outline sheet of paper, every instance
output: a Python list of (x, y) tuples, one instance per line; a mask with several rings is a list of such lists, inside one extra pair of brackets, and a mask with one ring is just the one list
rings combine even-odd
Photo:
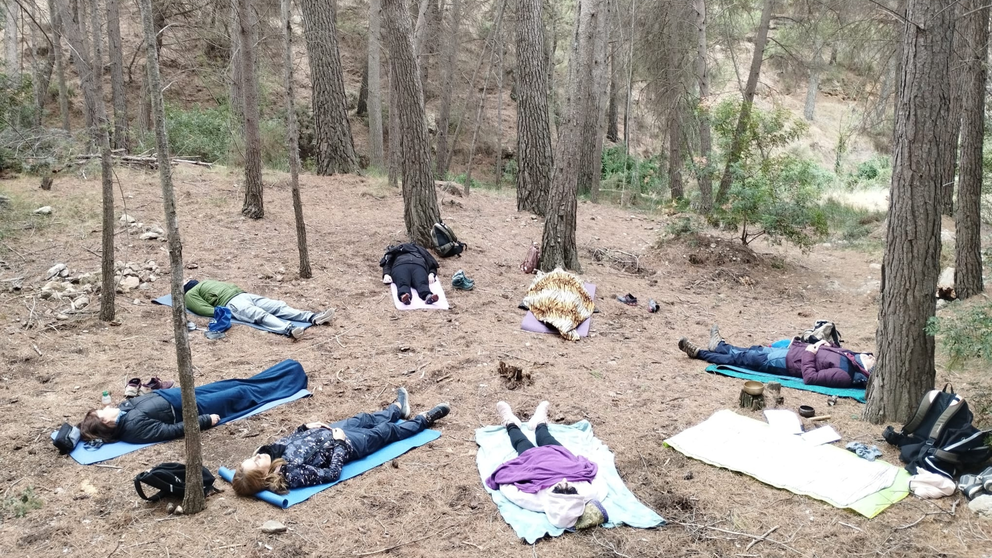
[(812, 445), (821, 445), (830, 443), (841, 440), (842, 437), (830, 426), (826, 425), (801, 435), (801, 438), (808, 443)]
[(774, 430), (790, 434), (803, 434), (802, 424), (797, 414), (790, 410), (777, 409), (763, 410), (763, 412), (767, 422)]

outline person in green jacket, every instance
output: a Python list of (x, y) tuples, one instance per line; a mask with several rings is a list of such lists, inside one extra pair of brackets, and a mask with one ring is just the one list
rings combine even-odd
[(213, 317), (215, 307), (228, 307), (233, 318), (257, 325), (266, 330), (298, 339), (302, 336), (305, 328), (295, 327), (289, 320), (300, 322), (308, 322), (317, 325), (329, 324), (333, 320), (334, 308), (317, 313), (294, 309), (282, 301), (274, 300), (246, 292), (233, 284), (210, 280), (199, 281), (191, 279), (184, 284), (184, 299), (186, 308), (198, 315)]

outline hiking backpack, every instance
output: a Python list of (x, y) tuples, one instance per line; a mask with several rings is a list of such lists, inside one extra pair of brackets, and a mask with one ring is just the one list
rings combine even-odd
[(796, 337), (796, 340), (811, 344), (821, 341), (826, 341), (836, 347), (840, 347), (842, 340), (841, 335), (833, 322), (825, 320), (817, 320), (812, 328), (806, 330)]
[[(134, 480), (135, 489), (141, 498), (155, 503), (164, 497), (174, 497), (183, 498), (186, 490), (186, 465), (179, 463), (168, 462), (160, 464), (147, 471), (138, 474)], [(202, 471), (204, 494), (208, 495), (219, 490), (214, 487), (215, 477), (207, 468), (203, 466)], [(147, 497), (142, 487), (142, 483), (159, 490), (156, 494)]]
[(437, 254), (444, 258), (460, 255), (467, 245), (458, 241), (456, 236), (452, 229), (444, 223), (439, 221), (433, 225), (431, 234), (435, 250)]
[(903, 427), (899, 434), (890, 426), (885, 429), (883, 436), (888, 443), (900, 447), (900, 458), (910, 473), (915, 474), (919, 468), (953, 479), (963, 472), (980, 466), (992, 456), (992, 452), (985, 442), (991, 431), (982, 431), (972, 425), (973, 415), (964, 399), (957, 395), (945, 385), (944, 390), (931, 390), (925, 395), (913, 417)]

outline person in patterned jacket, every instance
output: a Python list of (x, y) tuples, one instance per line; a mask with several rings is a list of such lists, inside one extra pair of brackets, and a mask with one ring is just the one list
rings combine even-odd
[(252, 496), (264, 489), (283, 495), (291, 489), (336, 482), (339, 478), (344, 464), (367, 456), (394, 442), (408, 438), (431, 426), (450, 412), (450, 405), (442, 403), (410, 419), (411, 412), (406, 388), (397, 388), (397, 400), (384, 410), (373, 413), (361, 413), (353, 417), (331, 424), (316, 422), (300, 425), (294, 433), (271, 444), (260, 447), (237, 467), (232, 483), (235, 493), (242, 496)]

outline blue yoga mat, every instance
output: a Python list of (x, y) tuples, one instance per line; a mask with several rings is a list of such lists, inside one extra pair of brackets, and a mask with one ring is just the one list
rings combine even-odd
[(862, 403), (866, 403), (865, 389), (857, 388), (840, 388), (808, 385), (800, 378), (764, 373), (730, 365), (719, 365), (711, 364), (706, 368), (706, 372), (748, 380), (755, 380), (763, 383), (772, 382), (778, 382), (784, 387), (840, 397), (853, 399)]
[[(85, 443), (80, 442), (69, 455), (80, 464), (88, 465), (112, 459), (148, 446), (163, 442), (135, 444), (119, 441), (111, 443), (104, 444), (98, 448), (91, 449)], [(217, 424), (222, 424), (257, 414), (286, 403), (312, 395), (308, 390), (302, 389), (293, 395), (264, 404), (242, 415), (225, 419)], [(53, 440), (58, 432), (52, 432)]]
[[(172, 298), (171, 293), (152, 300), (152, 303), (172, 307)], [(232, 317), (231, 322), (233, 324), (244, 325), (264, 331), (271, 331), (259, 325), (248, 322), (242, 321)], [(314, 324), (307, 322), (295, 321), (291, 320), (285, 320), (291, 323), (296, 327), (308, 328)], [(187, 313), (198, 315), (190, 312), (187, 308)]]
[[(412, 449), (426, 444), (437, 439), (442, 435), (438, 430), (424, 430), (409, 438), (395, 442), (368, 456), (345, 464), (342, 469), (340, 477), (337, 482), (295, 489), (284, 495), (276, 494), (270, 491), (263, 491), (255, 495), (257, 498), (276, 506), (284, 509), (308, 499), (312, 496), (338, 483), (360, 475), (365, 472), (400, 456)], [(232, 481), (235, 471), (221, 466), (219, 470), (220, 476), (228, 482)]]

